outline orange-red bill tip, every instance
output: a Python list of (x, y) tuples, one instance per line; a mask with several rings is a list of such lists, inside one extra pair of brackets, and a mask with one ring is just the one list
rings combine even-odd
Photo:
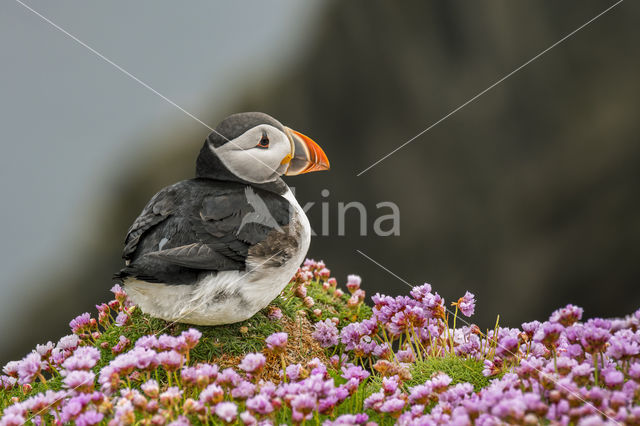
[(307, 136), (290, 128), (286, 128), (289, 137), (292, 143), (293, 149), (293, 157), (290, 162), (287, 170), (286, 175), (296, 175), (316, 171), (328, 170), (330, 166), (329, 160), (323, 150), (317, 143)]

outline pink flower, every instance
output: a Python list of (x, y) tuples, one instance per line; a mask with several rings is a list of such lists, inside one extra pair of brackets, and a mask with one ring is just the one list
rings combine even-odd
[(322, 347), (326, 348), (337, 345), (339, 342), (339, 334), (338, 330), (332, 321), (327, 318), (326, 320), (317, 322), (315, 325), (315, 330), (312, 334), (312, 336), (315, 340), (319, 342)]
[(318, 277), (324, 280), (328, 279), (329, 278), (331, 274), (329, 269), (323, 267), (323, 268), (318, 271)]
[(100, 351), (94, 347), (88, 346), (83, 346), (76, 349), (72, 356), (71, 356), (64, 361), (62, 365), (66, 370), (88, 370), (94, 367), (100, 358)]
[(89, 313), (85, 312), (77, 317), (70, 321), (69, 325), (73, 333), (77, 334), (78, 333), (90, 327), (91, 318)]
[(174, 386), (170, 387), (159, 395), (160, 402), (167, 407), (172, 405), (180, 400), (183, 393), (178, 387)]
[(116, 299), (121, 305), (125, 305), (125, 302), (127, 297), (126, 293), (119, 284), (115, 284), (111, 289), (111, 292), (114, 293)]
[(288, 338), (287, 333), (283, 332), (278, 332), (272, 334), (265, 339), (265, 343), (267, 344), (268, 349), (278, 352), (284, 350), (287, 344)]
[(33, 382), (36, 376), (40, 373), (42, 366), (41, 356), (38, 353), (34, 352), (27, 355), (19, 362), (17, 371), (18, 375), (18, 384), (27, 384)]
[(281, 309), (277, 307), (273, 306), (271, 306), (269, 310), (268, 315), (269, 319), (273, 320), (277, 320), (281, 319), (283, 315)]
[(566, 327), (571, 326), (582, 318), (583, 313), (583, 309), (569, 303), (566, 307), (554, 311), (550, 317), (550, 321), (559, 323)]
[(94, 425), (99, 423), (103, 420), (104, 416), (103, 414), (98, 412), (94, 410), (88, 410), (76, 417), (75, 424), (78, 426), (89, 426)]
[(207, 404), (216, 404), (222, 400), (224, 396), (224, 391), (221, 387), (216, 384), (211, 384), (205, 388), (200, 394), (200, 401)]
[(473, 294), (467, 291), (463, 297), (458, 300), (457, 304), (459, 308), (463, 315), (469, 317), (473, 315), (475, 310), (475, 298)]
[(228, 423), (234, 422), (237, 417), (238, 412), (236, 404), (232, 402), (221, 402), (216, 405), (215, 410), (215, 414), (221, 419)]
[(153, 398), (157, 398), (159, 394), (159, 386), (156, 380), (151, 379), (140, 386), (142, 390), (148, 397)]
[(194, 348), (198, 343), (201, 337), (202, 337), (202, 333), (198, 330), (194, 328), (190, 328), (190, 329), (181, 333), (181, 337), (183, 337), (186, 343), (186, 345), (189, 350)]
[(347, 283), (346, 285), (349, 292), (353, 294), (356, 290), (360, 289), (361, 281), (361, 277), (357, 275), (348, 275), (347, 279)]
[(260, 394), (248, 399), (246, 402), (246, 406), (251, 412), (256, 413), (261, 415), (265, 415), (269, 414), (273, 412), (274, 408), (270, 401), (270, 398), (261, 394)]
[(252, 383), (243, 379), (236, 387), (231, 390), (231, 396), (235, 399), (244, 400), (254, 395), (256, 386)]
[(130, 344), (130, 340), (125, 337), (125, 336), (121, 335), (117, 344), (113, 346), (112, 350), (111, 348), (113, 354), (118, 354), (124, 351), (129, 344)]
[(79, 342), (79, 338), (77, 335), (73, 334), (71, 335), (63, 336), (58, 342), (56, 348), (64, 350), (72, 350), (76, 348), (78, 346)]
[(129, 321), (129, 317), (127, 313), (125, 311), (121, 311), (117, 316), (115, 320), (115, 325), (119, 327), (121, 327), (125, 325)]
[(94, 385), (95, 375), (93, 372), (80, 370), (66, 372), (66, 376), (63, 381), (67, 389), (87, 391), (92, 390)]
[(165, 352), (162, 352), (158, 354), (157, 358), (160, 364), (168, 371), (174, 371), (180, 368), (183, 360), (181, 355), (177, 352), (173, 350)]
[(266, 362), (266, 358), (262, 354), (258, 353), (248, 353), (243, 359), (239, 365), (239, 368), (243, 370), (248, 373), (256, 373), (260, 371), (264, 366)]

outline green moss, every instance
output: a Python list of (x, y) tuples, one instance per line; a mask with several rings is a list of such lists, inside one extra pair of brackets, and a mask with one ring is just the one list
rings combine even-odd
[(490, 384), (490, 379), (482, 375), (483, 366), (483, 362), (475, 359), (466, 359), (453, 356), (446, 357), (431, 357), (421, 361), (417, 361), (413, 364), (411, 369), (412, 377), (406, 384), (408, 386), (414, 386), (423, 383), (431, 378), (434, 373), (443, 372), (453, 379), (451, 385), (467, 382), (473, 385), (476, 392)]
[(5, 399), (4, 403), (0, 404), (0, 417), (3, 408), (11, 404), (9, 403), (13, 397), (17, 397), (19, 400), (23, 400), (38, 393), (50, 390), (57, 391), (62, 389), (62, 380), (60, 375), (47, 379), (46, 384), (38, 380), (32, 383), (31, 382), (32, 389), (27, 396), (23, 392), (22, 387), (18, 386), (8, 391), (4, 390), (0, 391), (0, 400)]

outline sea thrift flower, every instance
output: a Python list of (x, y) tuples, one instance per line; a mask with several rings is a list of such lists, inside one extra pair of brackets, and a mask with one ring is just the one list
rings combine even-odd
[(287, 333), (283, 332), (278, 332), (272, 334), (265, 339), (265, 343), (267, 344), (268, 349), (277, 352), (283, 351), (287, 344), (288, 338)]
[(262, 354), (256, 353), (251, 353), (244, 356), (243, 361), (239, 364), (239, 368), (243, 370), (248, 373), (256, 374), (261, 371), (264, 366), (266, 362), (266, 358)]
[(91, 324), (91, 318), (89, 313), (85, 312), (72, 320), (69, 325), (72, 330), (72, 332), (76, 334), (86, 329), (89, 329)]
[(114, 293), (116, 299), (123, 307), (125, 304), (127, 296), (126, 293), (119, 284), (115, 284), (111, 289), (111, 292)]
[(168, 371), (174, 371), (181, 367), (183, 361), (181, 356), (177, 351), (171, 350), (172, 351), (162, 352), (157, 355), (157, 358), (160, 364)]
[(253, 383), (243, 380), (235, 386), (231, 391), (231, 396), (236, 399), (244, 400), (254, 395), (256, 387)]
[(56, 348), (63, 350), (72, 350), (76, 348), (78, 346), (79, 342), (79, 338), (77, 335), (73, 334), (72, 335), (68, 335), (61, 338), (58, 342), (56, 346)]
[(228, 423), (234, 422), (237, 416), (237, 405), (231, 402), (221, 402), (216, 405), (215, 410), (215, 414), (221, 419)]
[(319, 342), (322, 347), (326, 348), (337, 345), (339, 342), (339, 334), (338, 330), (332, 321), (327, 318), (326, 320), (317, 322), (315, 325), (315, 330), (312, 334), (312, 336), (315, 340)]
[(130, 343), (129, 338), (128, 340), (125, 336), (121, 335), (117, 344), (113, 346), (112, 350), (111, 348), (113, 354), (118, 354), (122, 352)]
[(36, 345), (36, 352), (40, 355), (42, 359), (47, 359), (51, 354), (55, 346), (51, 341), (50, 341), (43, 345), (39, 345), (41, 344)]
[(252, 412), (261, 415), (267, 415), (273, 412), (274, 408), (270, 401), (270, 398), (262, 394), (260, 394), (248, 399), (246, 402), (246, 407)]
[(543, 344), (550, 350), (554, 349), (557, 341), (564, 330), (563, 326), (557, 323), (544, 322), (538, 330), (534, 336), (534, 340)]
[(128, 315), (125, 311), (121, 311), (117, 316), (115, 320), (115, 325), (119, 327), (126, 325), (129, 320), (129, 316)]
[(315, 303), (313, 298), (309, 296), (306, 296), (303, 300), (304, 305), (308, 308), (309, 308), (313, 307)]
[(281, 309), (277, 307), (273, 306), (270, 306), (269, 309), (268, 315), (269, 319), (273, 320), (277, 320), (281, 319), (283, 315)]
[(97, 424), (101, 422), (105, 415), (101, 413), (94, 410), (88, 410), (78, 416), (75, 420), (75, 424), (78, 426), (88, 426)]
[(217, 376), (216, 381), (217, 384), (230, 387), (238, 385), (242, 379), (240, 375), (230, 368), (226, 368)]
[(409, 349), (407, 350), (401, 350), (396, 353), (396, 357), (399, 362), (401, 362), (410, 363), (415, 361), (415, 357), (413, 351)]
[(329, 269), (325, 268), (321, 268), (317, 273), (319, 278), (325, 280), (329, 278), (331, 274)]
[(62, 367), (69, 371), (76, 370), (88, 370), (94, 367), (100, 358), (100, 351), (94, 347), (88, 346), (83, 346), (76, 349), (72, 356), (68, 358), (63, 362)]
[(297, 363), (298, 364), (292, 364), (287, 366), (285, 370), (287, 376), (289, 380), (296, 381), (303, 378), (303, 375), (305, 378), (307, 374), (308, 374), (301, 364)]
[(39, 375), (42, 367), (41, 357), (38, 353), (34, 352), (24, 357), (19, 363), (17, 367), (18, 381), (19, 384), (28, 384), (34, 381), (35, 377)]
[(212, 405), (216, 404), (222, 400), (224, 396), (224, 391), (221, 387), (216, 384), (211, 384), (205, 388), (200, 394), (200, 401), (204, 403)]
[[(413, 287), (410, 293), (413, 298), (418, 301), (422, 301), (427, 295), (431, 294), (431, 292), (432, 288), (430, 284), (426, 283), (422, 284), (424, 285)], [(374, 301), (374, 303), (376, 303), (377, 304), (378, 303)]]
[(407, 402), (403, 399), (395, 397), (391, 397), (393, 398), (388, 399), (381, 404), (379, 411), (383, 413), (389, 413), (393, 415), (399, 415)]
[(257, 419), (253, 416), (252, 416), (250, 412), (246, 411), (245, 411), (239, 414), (239, 416), (244, 425), (249, 426), (254, 426), (258, 424), (258, 423)]
[(341, 377), (342, 377), (348, 380), (355, 379), (359, 382), (363, 381), (365, 379), (370, 376), (370, 373), (359, 366), (353, 365), (352, 363), (341, 368), (342, 373)]
[(159, 386), (157, 382), (155, 380), (151, 379), (140, 386), (142, 390), (148, 397), (153, 398), (157, 398), (159, 394)]
[(347, 307), (352, 308), (356, 308), (360, 303), (360, 302), (359, 298), (354, 295), (353, 295), (348, 299), (347, 303)]
[(307, 295), (307, 291), (305, 286), (303, 285), (299, 285), (295, 288), (294, 292), (295, 296), (300, 297), (298, 298), (304, 299)]
[(475, 309), (475, 295), (467, 291), (463, 297), (459, 299), (457, 303), (455, 303), (462, 313), (464, 315), (467, 317), (473, 316)]
[(182, 391), (178, 387), (174, 386), (170, 387), (159, 395), (159, 399), (162, 404), (168, 407), (172, 405), (178, 401), (182, 398)]
[(622, 372), (612, 369), (613, 370), (604, 371), (603, 374), (604, 381), (607, 387), (614, 389), (616, 389), (621, 386), (624, 380), (624, 376)]
[(180, 337), (184, 340), (180, 340), (180, 342), (184, 341), (188, 350), (193, 349), (197, 345), (199, 341), (203, 334), (198, 330), (194, 328), (190, 328), (189, 330), (182, 332)]
[(67, 373), (63, 381), (67, 389), (82, 391), (88, 391), (92, 389), (94, 384), (95, 377), (95, 373), (88, 371), (79, 370), (75, 371), (71, 371)]
[(582, 318), (583, 309), (574, 305), (570, 304), (565, 307), (554, 311), (550, 317), (550, 322), (559, 323), (566, 327), (571, 326)]
[(605, 347), (611, 336), (611, 335), (608, 329), (598, 327), (593, 325), (584, 327), (584, 332), (580, 341), (581, 344), (586, 352), (592, 353), (597, 353), (603, 351)]
[(348, 275), (347, 279), (347, 283), (346, 286), (349, 291), (349, 292), (353, 294), (356, 290), (360, 289), (361, 281), (361, 277), (357, 275)]

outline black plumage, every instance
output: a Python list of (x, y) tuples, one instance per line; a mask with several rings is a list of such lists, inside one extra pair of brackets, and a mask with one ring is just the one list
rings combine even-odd
[[(125, 242), (123, 257), (129, 264), (115, 276), (121, 280), (131, 277), (150, 282), (159, 282), (167, 284), (195, 284), (201, 274), (230, 270), (244, 271), (251, 251), (267, 257), (279, 254), (283, 247), (281, 243), (287, 240), (286, 231), (293, 213), (287, 200), (275, 192), (236, 182), (198, 178), (184, 181), (165, 188), (155, 195), (129, 229)], [(268, 211), (259, 211), (251, 202), (252, 192), (264, 203)], [(245, 220), (252, 215), (262, 215), (266, 217), (250, 221)], [(269, 224), (270, 219), (277, 224)]]

